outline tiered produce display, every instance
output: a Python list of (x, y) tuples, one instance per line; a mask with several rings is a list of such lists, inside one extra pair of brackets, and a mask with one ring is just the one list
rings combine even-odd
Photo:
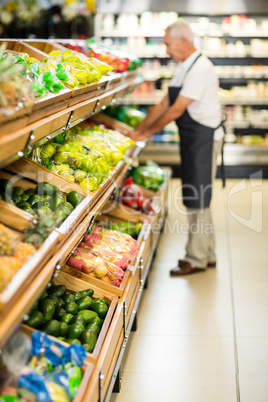
[[(32, 54), (23, 53), (20, 46), (32, 52), (31, 44), (21, 45), (15, 41), (2, 54), (0, 64), (7, 75), (15, 81), (15, 74), (30, 83), (31, 92), (44, 90), (44, 99), (50, 90), (50, 108), (47, 103), (38, 109), (39, 116), (49, 113), (43, 126), (46, 130), (31, 129), (45, 121), (32, 113), (37, 97), (31, 98), (32, 108), (22, 104), (25, 125), (16, 106), (0, 105), (4, 129), (10, 128), (9, 135), (5, 134), (5, 142), (10, 152), (14, 139), (33, 132), (35, 138), (18, 144), (21, 154), (9, 161), (0, 151), (0, 275), (0, 314), (1, 324), (0, 345), (4, 370), (4, 381), (0, 383), (0, 397), (4, 400), (41, 401), (45, 394), (48, 401), (108, 401), (134, 318), (133, 311), (137, 309), (156, 245), (151, 226), (164, 214), (169, 175), (169, 170), (160, 172), (149, 182), (150, 172), (138, 172), (130, 170), (141, 149), (125, 135), (131, 128), (117, 120), (104, 117), (97, 106), (109, 104), (115, 98), (115, 94), (137, 85), (134, 76), (125, 83), (126, 75), (122, 75), (123, 85), (119, 73), (110, 72), (105, 85), (99, 88), (94, 86), (112, 68), (98, 59), (90, 59), (73, 49), (57, 48), (57, 44), (40, 42)], [(57, 111), (53, 113), (53, 97), (56, 83), (60, 91), (70, 94), (70, 98), (64, 98), (66, 111), (57, 109), (60, 101), (55, 103)], [(20, 364), (16, 361), (22, 343), (25, 354)], [(6, 85), (0, 86), (0, 99), (6, 99)], [(68, 116), (68, 124), (54, 126), (64, 116)], [(12, 370), (15, 363), (22, 369)], [(27, 119), (35, 122), (28, 127)], [(89, 113), (87, 107), (95, 105)], [(93, 91), (83, 90), (93, 86)], [(23, 126), (18, 130), (18, 120)], [(159, 198), (161, 206), (155, 201)]]

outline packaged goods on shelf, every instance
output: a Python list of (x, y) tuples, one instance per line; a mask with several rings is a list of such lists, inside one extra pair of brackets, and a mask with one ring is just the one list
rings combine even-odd
[(115, 199), (119, 202), (132, 208), (138, 210), (147, 215), (151, 215), (154, 213), (154, 209), (150, 200), (146, 196), (141, 188), (137, 185), (133, 183), (132, 177), (125, 180), (121, 190), (118, 196), (115, 196)]
[(55, 50), (49, 53), (47, 58), (42, 61), (47, 69), (54, 72), (61, 81), (66, 85), (72, 88), (79, 88), (90, 84), (91, 83), (96, 82), (104, 75), (113, 70), (113, 68), (107, 64), (95, 58), (87, 58), (84, 54), (67, 49), (62, 51), (58, 50)]
[(86, 349), (81, 345), (71, 345), (66, 348), (59, 343), (51, 339), (45, 334), (35, 330), (30, 338), (27, 334), (20, 332), (14, 335), (2, 352), (2, 358), (4, 365), (2, 365), (2, 374), (3, 374), (0, 392), (0, 399), (14, 401), (18, 398), (22, 400), (45, 401), (52, 401), (59, 400), (63, 402), (70, 402), (75, 398), (85, 370), (84, 366), (86, 358)]
[(117, 106), (115, 107), (111, 106), (107, 108), (106, 107), (105, 113), (114, 118), (128, 125), (133, 128), (134, 128), (146, 117), (145, 113), (137, 109), (132, 107), (122, 106)]
[(36, 251), (35, 247), (31, 244), (20, 241), (18, 234), (17, 234), (1, 223), (0, 224), (0, 293), (4, 290), (13, 277), (27, 260), (31, 254)]
[(102, 43), (96, 45), (95, 38), (91, 38), (85, 41), (80, 40), (78, 41), (65, 41), (64, 44), (65, 46), (74, 51), (80, 52), (89, 57), (93, 57), (101, 61), (106, 63), (112, 67), (114, 71), (119, 72), (131, 71), (138, 69), (141, 65), (141, 60), (135, 56), (126, 51), (124, 52), (121, 50), (117, 49), (113, 46), (112, 48), (107, 47)]
[(150, 190), (157, 191), (165, 179), (165, 171), (160, 168), (157, 164), (151, 161), (147, 161), (146, 165), (144, 166), (140, 166), (136, 168), (133, 168), (130, 174), (133, 179), (135, 183), (141, 186)]
[(36, 162), (49, 169), (53, 172), (60, 175), (74, 183), (89, 191), (94, 191), (98, 186), (102, 182), (109, 177), (112, 168), (117, 165), (119, 161), (123, 159), (124, 154), (128, 148), (134, 145), (133, 141), (116, 131), (104, 129), (98, 126), (94, 125), (90, 127), (75, 127), (64, 134), (64, 136), (56, 137), (53, 140), (35, 148), (28, 156), (32, 161)]
[(13, 61), (13, 56), (4, 51), (5, 47), (2, 45), (0, 49), (0, 122), (17, 116), (24, 112), (30, 111), (37, 93), (34, 90), (34, 84), (32, 83), (25, 77), (26, 67), (21, 64), (15, 64)]
[(127, 267), (133, 256), (135, 256), (138, 252), (139, 247), (138, 242), (129, 235), (118, 232), (114, 230), (105, 229), (94, 225), (92, 232), (84, 237), (74, 252), (74, 256), (69, 258), (66, 264), (92, 276), (100, 279), (105, 282), (115, 286), (120, 287), (122, 281), (124, 276), (124, 271)]

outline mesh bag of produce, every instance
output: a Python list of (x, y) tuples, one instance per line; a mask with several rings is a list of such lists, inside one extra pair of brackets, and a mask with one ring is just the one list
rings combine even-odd
[(119, 287), (120, 287), (124, 275), (124, 271), (120, 268), (96, 254), (89, 249), (78, 247), (75, 251), (73, 257), (68, 258), (67, 265), (68, 265), (91, 276), (99, 279), (106, 283)]

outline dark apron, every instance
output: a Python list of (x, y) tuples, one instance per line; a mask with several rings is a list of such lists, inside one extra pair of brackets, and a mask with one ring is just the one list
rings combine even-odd
[[(187, 110), (175, 121), (179, 129), (180, 141), (181, 165), (181, 171), (183, 202), (186, 207), (193, 208), (204, 208), (209, 207), (212, 193), (212, 154), (213, 146), (214, 128), (208, 127), (197, 122), (192, 119)], [(171, 106), (175, 102), (182, 88), (186, 76), (201, 54), (200, 53), (186, 72), (183, 78), (181, 87), (169, 87), (169, 101)]]

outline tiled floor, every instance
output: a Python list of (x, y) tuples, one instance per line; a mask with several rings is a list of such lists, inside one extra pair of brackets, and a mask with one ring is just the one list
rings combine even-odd
[[(181, 278), (170, 278), (169, 273), (170, 268), (176, 265), (177, 259), (184, 256), (184, 248), (186, 236), (183, 224), (186, 220), (181, 203), (174, 198), (179, 183), (179, 179), (173, 179), (169, 215), (157, 249), (157, 254), (148, 278), (148, 288), (144, 290), (138, 312), (138, 330), (131, 334), (121, 368), (122, 384), (120, 393), (112, 395), (110, 402), (268, 402), (268, 189), (268, 181), (254, 180), (227, 180), (227, 187), (223, 190), (220, 181), (216, 181), (212, 205), (217, 238), (217, 251), (218, 267), (198, 274)], [(180, 225), (174, 227), (176, 220)]]

